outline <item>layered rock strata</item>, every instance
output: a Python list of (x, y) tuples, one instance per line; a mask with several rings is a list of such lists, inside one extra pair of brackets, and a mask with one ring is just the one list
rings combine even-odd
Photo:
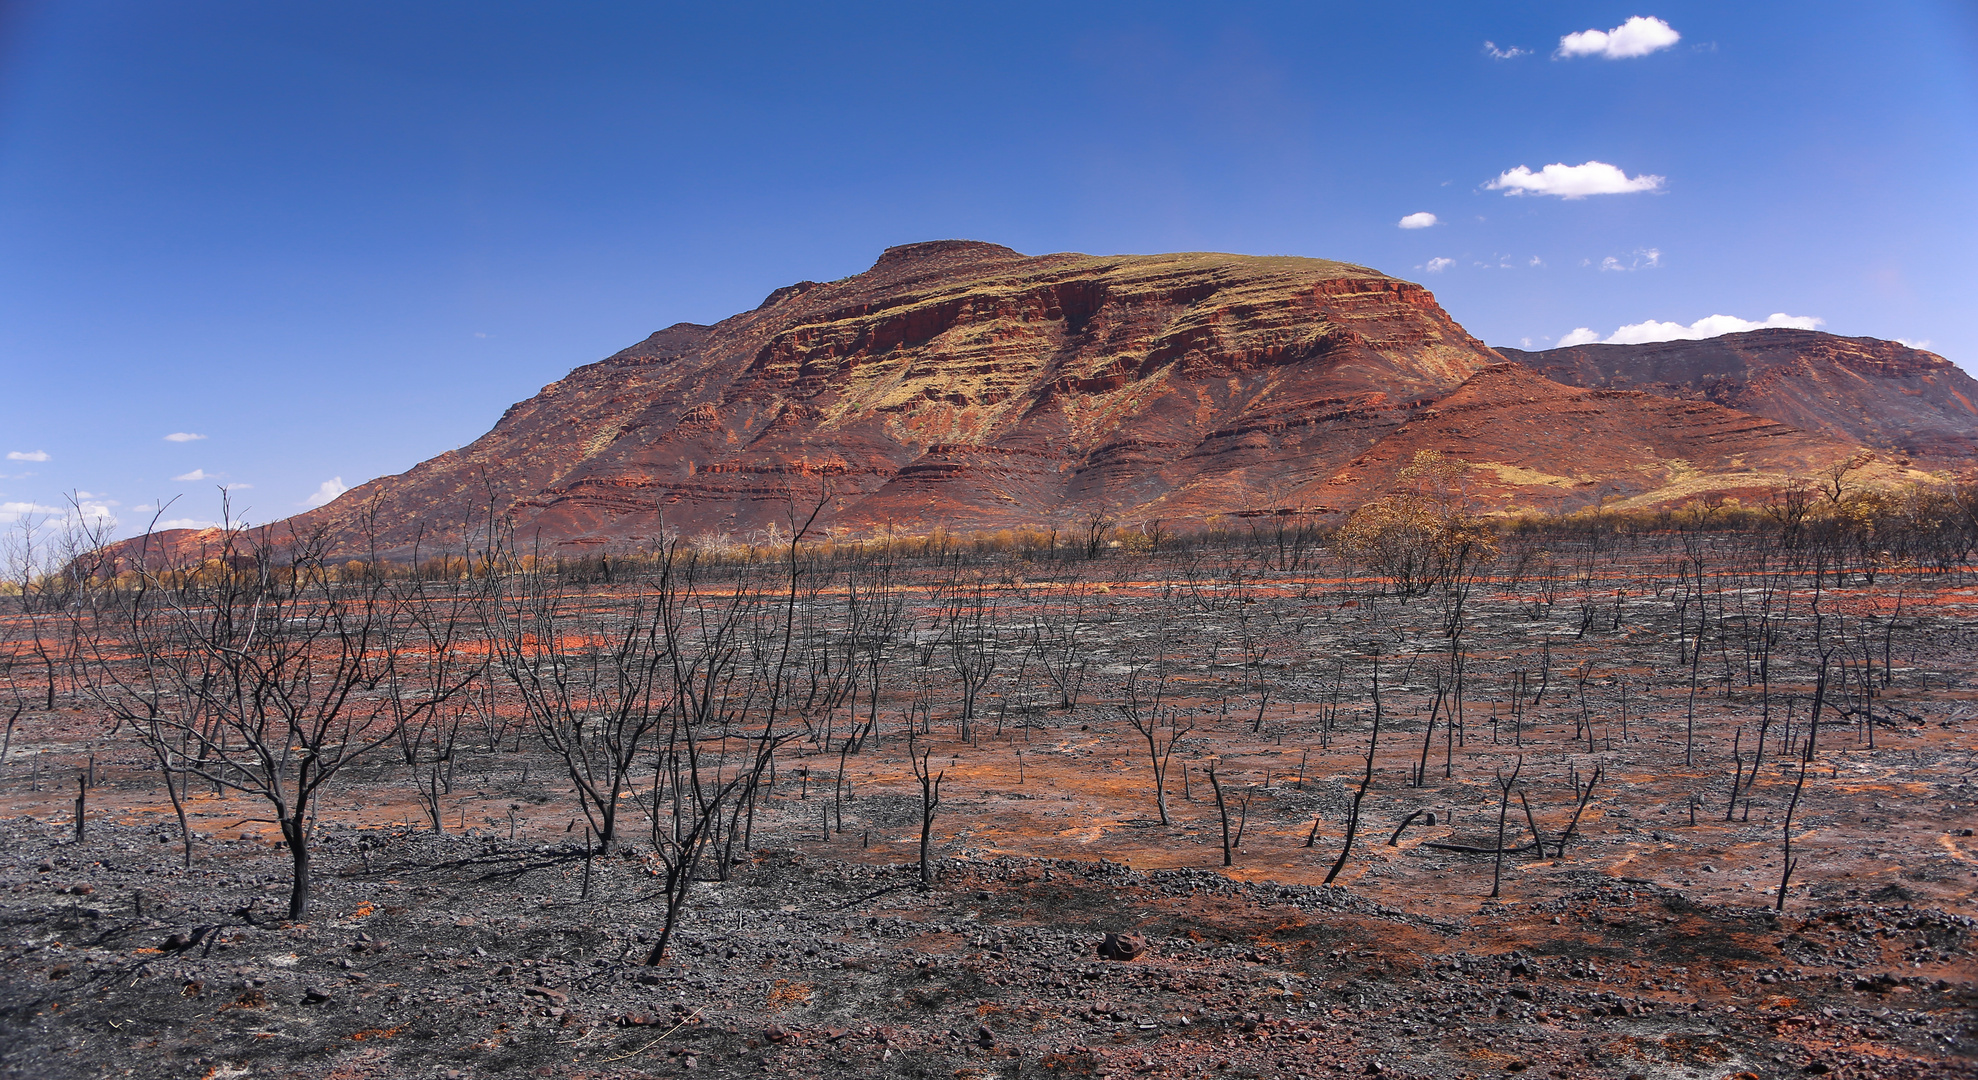
[(1968, 464), (1978, 453), (1978, 382), (1942, 356), (1893, 341), (1792, 329), (1766, 329), (1699, 340), (1627, 345), (1587, 345), (1536, 352), (1500, 348), (1501, 354), (1561, 383), (1585, 387), (1637, 389), (1665, 397), (1710, 401), (1809, 431), (1942, 465)]
[[(814, 529), (848, 535), (1075, 525), (1094, 517), (1185, 526), (1221, 515), (1337, 515), (1382, 492), (1415, 449), (1441, 449), (1480, 462), (1479, 489), (1490, 506), (1565, 509), (1611, 499), (1641, 501), (1756, 488), (1855, 452), (1854, 428), (1800, 424), (1715, 396), (1714, 361), (1635, 368), (1604, 352), (1510, 353), (1536, 369), (1519, 368), (1463, 330), (1423, 287), (1356, 265), (1314, 259), (1211, 254), (1026, 256), (995, 244), (946, 240), (888, 249), (865, 274), (779, 288), (755, 309), (709, 326), (680, 323), (567, 376), (513, 407), (475, 443), (355, 488), (332, 503), (282, 523), (282, 534), (321, 535), (339, 554), (395, 557), (478, 544), (494, 519), (525, 548), (561, 554), (648, 546), (665, 534), (759, 536), (815, 516)], [(1962, 392), (1942, 369), (1923, 364), (1910, 378), (1938, 405)], [(169, 550), (199, 541), (182, 535), (156, 538)], [(1621, 382), (1671, 393), (1615, 392)]]

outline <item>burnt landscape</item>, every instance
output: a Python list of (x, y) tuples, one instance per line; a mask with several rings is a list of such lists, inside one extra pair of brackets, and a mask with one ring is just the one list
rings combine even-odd
[(0, 653), (0, 1080), (1978, 1080), (1978, 261), (1978, 4), (1886, 4), (914, 4), (0, 3)]
[[(1969, 1075), (1973, 1070), (1974, 647), (1966, 488), (1898, 505), (1834, 472), (1831, 500), (1783, 490), (1767, 510), (1720, 505), (1480, 526), (1444, 504), (1441, 531), (1248, 521), (1181, 535), (1094, 521), (1090, 530), (860, 544), (798, 538), (750, 547), (682, 541), (612, 558), (519, 557), (498, 542), (409, 568), (321, 558), (252, 533), (191, 568), (78, 579), (9, 615), (4, 1025), (7, 1076), (1190, 1076), (1907, 1077)], [(1424, 457), (1409, 481), (1462, 471)]]

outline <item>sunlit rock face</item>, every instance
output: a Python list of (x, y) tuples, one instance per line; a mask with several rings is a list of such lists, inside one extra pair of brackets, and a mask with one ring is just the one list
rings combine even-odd
[[(888, 249), (867, 272), (831, 283), (802, 282), (776, 290), (759, 307), (709, 326), (678, 324), (567, 376), (513, 407), (475, 443), (355, 488), (331, 504), (282, 523), (282, 534), (321, 534), (339, 555), (403, 557), (484, 542), (489, 517), (506, 523), (519, 547), (558, 554), (645, 547), (664, 534), (749, 536), (802, 523), (841, 536), (1075, 526), (1094, 517), (1183, 528), (1214, 518), (1327, 520), (1385, 491), (1414, 450), (1441, 449), (1478, 463), (1474, 493), (1485, 509), (1551, 508), (1753, 489), (1853, 450), (1851, 430), (1815, 430), (1706, 393), (1623, 393), (1569, 363), (1517, 369), (1454, 322), (1426, 289), (1364, 267), (1316, 259), (1193, 253), (1133, 256), (1027, 255), (974, 241), (938, 241)], [(1517, 355), (1535, 364), (1575, 350)], [(1671, 376), (1642, 390), (1679, 389)]]
[(1635, 389), (1666, 397), (1710, 401), (1843, 441), (1879, 448), (1940, 464), (1968, 464), (1978, 453), (1978, 382), (1943, 357), (1893, 341), (1793, 329), (1765, 329), (1710, 338), (1631, 345), (1587, 345), (1536, 352), (1503, 349), (1499, 352), (1551, 379), (1576, 386)]

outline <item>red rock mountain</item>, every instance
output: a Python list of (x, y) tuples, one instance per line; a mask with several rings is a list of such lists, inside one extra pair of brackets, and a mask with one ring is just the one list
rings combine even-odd
[[(364, 485), (284, 525), (328, 534), (340, 552), (403, 555), (459, 543), (466, 524), (506, 514), (522, 544), (562, 552), (638, 546), (665, 532), (748, 534), (777, 525), (824, 493), (820, 527), (853, 535), (1078, 523), (1098, 512), (1124, 522), (1196, 523), (1215, 515), (1336, 514), (1382, 492), (1416, 449), (1446, 449), (1478, 463), (1478, 493), (1494, 506), (1573, 507), (1610, 497), (1643, 501), (1758, 488), (1850, 454), (1858, 440), (1848, 431), (1811, 432), (1714, 401), (1564, 385), (1506, 361), (1453, 322), (1426, 289), (1361, 266), (1304, 258), (1197, 254), (1027, 257), (995, 244), (942, 241), (891, 248), (865, 273), (830, 283), (803, 282), (774, 291), (759, 307), (711, 326), (678, 324), (543, 388), (473, 444)], [(181, 550), (202, 538), (181, 533), (159, 539)]]
[(1792, 329), (1765, 329), (1700, 340), (1628, 345), (1593, 344), (1535, 352), (1500, 349), (1501, 354), (1559, 382), (1584, 387), (1639, 389), (1664, 397), (1714, 402), (1806, 430), (1943, 464), (1967, 463), (1978, 454), (1978, 382), (1941, 356), (1890, 341)]

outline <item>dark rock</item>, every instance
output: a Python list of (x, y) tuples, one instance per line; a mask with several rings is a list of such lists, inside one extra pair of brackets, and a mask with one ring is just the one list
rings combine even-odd
[(1125, 934), (1107, 933), (1098, 950), (1101, 957), (1109, 960), (1124, 961), (1134, 960), (1145, 954), (1148, 948), (1146, 939), (1143, 935), (1129, 933)]
[(331, 1002), (333, 997), (326, 991), (320, 988), (310, 988), (304, 991), (304, 1000), (311, 1004), (325, 1004)]
[(992, 1031), (985, 1025), (978, 1025), (975, 1034), (976, 1041), (979, 1047), (986, 1050), (994, 1048), (996, 1040)]

